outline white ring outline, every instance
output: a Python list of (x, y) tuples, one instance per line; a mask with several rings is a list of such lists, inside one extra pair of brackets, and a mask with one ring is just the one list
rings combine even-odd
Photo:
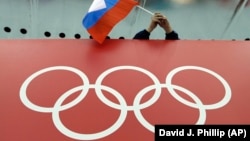
[(166, 83), (169, 93), (177, 100), (190, 107), (197, 108), (198, 108), (197, 105), (194, 104), (179, 96), (174, 90), (171, 86), (172, 86), (172, 82), (171, 81), (174, 75), (179, 72), (185, 70), (197, 70), (202, 71), (208, 73), (212, 75), (220, 81), (223, 85), (225, 89), (225, 95), (223, 99), (217, 103), (213, 104), (204, 105), (205, 107), (205, 109), (215, 109), (220, 108), (227, 104), (230, 101), (231, 97), (231, 90), (229, 85), (225, 79), (218, 74), (213, 71), (210, 70), (202, 67), (194, 66), (182, 66), (177, 68), (176, 68), (169, 72), (169, 73), (166, 78)]
[[(204, 124), (206, 119), (206, 110), (201, 101), (197, 96), (190, 91), (182, 87), (175, 85), (173, 85), (173, 88), (183, 92), (191, 97), (196, 103), (196, 104), (200, 106), (199, 109), (199, 117), (196, 123), (197, 124)], [(155, 130), (154, 125), (150, 124), (144, 117), (142, 114), (140, 109), (135, 108), (134, 111), (136, 117), (141, 124), (147, 129), (152, 132), (156, 131)], [(144, 91), (145, 91), (144, 94), (140, 92), (136, 97), (134, 101), (135, 107), (139, 104), (141, 99), (142, 99), (143, 95), (144, 95), (149, 91), (153, 89), (154, 89), (154, 85), (153, 85), (146, 87)], [(161, 84), (162, 89), (163, 88), (166, 88), (166, 86), (165, 84)]]
[(62, 106), (60, 110), (65, 110), (72, 107), (77, 104), (87, 95), (89, 86), (89, 81), (87, 76), (81, 71), (75, 68), (64, 66), (55, 66), (53, 67), (49, 67), (38, 71), (34, 73), (25, 80), (22, 85), (20, 89), (20, 98), (22, 102), (26, 107), (30, 109), (38, 112), (51, 113), (53, 112), (53, 108), (49, 107), (43, 107), (36, 105), (33, 103), (28, 99), (26, 91), (28, 86), (32, 80), (36, 78), (38, 76), (46, 72), (58, 70), (64, 70), (71, 71), (77, 74), (82, 80), (84, 85), (84, 89), (83, 90), (76, 99)]
[[(125, 107), (121, 107), (115, 103), (107, 99), (98, 87), (99, 86), (101, 86), (103, 79), (109, 74), (115, 71), (120, 70), (135, 70), (143, 73), (150, 77), (153, 81), (156, 88), (155, 92), (151, 99), (150, 99), (146, 102), (142, 104), (138, 105), (141, 108), (139, 109), (143, 109), (153, 104), (158, 99), (161, 94), (161, 90), (160, 83), (157, 77), (153, 74), (147, 70), (134, 66), (118, 66), (109, 69), (105, 71), (98, 77), (96, 81), (97, 89), (95, 89), (98, 96), (100, 100), (106, 104), (107, 105), (115, 109), (120, 109)], [(132, 106), (127, 106), (127, 108), (125, 108), (129, 111), (133, 110), (136, 107)]]
[[(111, 134), (120, 128), (120, 127), (124, 122), (127, 116), (127, 111), (125, 108), (121, 110), (120, 116), (116, 122), (111, 126), (103, 131), (98, 132), (96, 133), (88, 134), (78, 133), (70, 130), (64, 126), (60, 119), (60, 114), (59, 116), (60, 111), (60, 107), (63, 102), (67, 97), (85, 87), (83, 86), (78, 86), (68, 91), (61, 96), (56, 102), (53, 109), (55, 110), (52, 113), (52, 119), (57, 129), (63, 134), (74, 139), (81, 140), (94, 140), (102, 138), (107, 136)], [(99, 87), (103, 90), (109, 91), (112, 94), (117, 98), (121, 105), (124, 105), (121, 107), (126, 107), (126, 102), (122, 96), (115, 90), (109, 87), (105, 86), (103, 86)], [(95, 88), (95, 85), (90, 85), (90, 88)]]

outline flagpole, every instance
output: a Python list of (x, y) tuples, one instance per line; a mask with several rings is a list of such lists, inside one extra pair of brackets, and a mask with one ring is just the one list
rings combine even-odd
[(144, 8), (139, 5), (136, 6), (141, 9), (151, 15), (154, 15), (154, 13)]

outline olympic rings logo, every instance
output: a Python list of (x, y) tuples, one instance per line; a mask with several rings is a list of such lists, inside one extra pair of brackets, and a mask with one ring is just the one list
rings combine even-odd
[[(225, 79), (218, 74), (208, 69), (202, 67), (196, 66), (183, 66), (176, 68), (169, 72), (165, 80), (165, 84), (161, 84), (155, 75), (149, 71), (139, 67), (133, 66), (119, 66), (111, 68), (102, 73), (97, 79), (95, 84), (90, 84), (87, 76), (81, 71), (75, 68), (66, 66), (55, 66), (40, 70), (36, 72), (27, 78), (23, 83), (20, 89), (20, 98), (23, 104), (28, 108), (37, 112), (48, 113), (52, 113), (52, 119), (55, 126), (61, 133), (71, 138), (79, 140), (94, 140), (98, 139), (103, 138), (113, 133), (119, 129), (125, 121), (128, 111), (133, 111), (137, 119), (141, 124), (143, 126), (150, 131), (154, 133), (154, 125), (150, 124), (144, 117), (140, 111), (150, 106), (156, 102), (160, 97), (162, 88), (166, 88), (173, 97), (177, 100), (185, 105), (199, 110), (199, 117), (195, 124), (204, 124), (206, 120), (206, 110), (216, 109), (220, 108), (224, 106), (230, 101), (231, 97), (231, 90), (229, 85)], [(120, 115), (116, 122), (110, 127), (102, 131), (96, 133), (90, 134), (77, 133), (65, 127), (60, 118), (59, 113), (76, 105), (82, 101), (88, 93), (89, 89), (94, 89), (97, 96), (103, 103), (110, 107), (115, 109), (120, 110)], [(78, 86), (71, 89), (62, 94), (55, 103), (53, 107), (42, 107), (31, 102), (27, 96), (27, 89), (32, 80), (44, 73), (58, 70), (63, 70), (72, 72), (78, 75), (82, 80), (84, 85)], [(217, 103), (208, 105), (204, 105), (200, 99), (196, 95), (190, 91), (180, 86), (172, 84), (172, 79), (176, 73), (186, 70), (196, 70), (205, 72), (213, 76), (219, 80), (222, 84), (225, 90), (225, 94), (223, 98)], [(104, 85), (103, 86), (102, 82), (106, 76), (114, 72), (120, 70), (132, 70), (137, 71), (143, 73), (151, 78), (154, 84), (146, 87), (139, 91), (133, 101), (133, 105), (127, 105), (127, 104), (124, 98), (119, 92), (112, 88)], [(102, 91), (106, 91), (115, 96), (119, 102), (119, 104), (115, 103), (111, 101), (105, 97)], [(71, 95), (78, 91), (82, 91), (75, 99), (68, 103), (64, 105), (61, 104)], [(148, 92), (155, 89), (155, 93), (147, 102), (141, 103), (142, 98)], [(186, 94), (193, 99), (194, 103), (188, 101), (177, 94), (174, 90), (178, 90)]]

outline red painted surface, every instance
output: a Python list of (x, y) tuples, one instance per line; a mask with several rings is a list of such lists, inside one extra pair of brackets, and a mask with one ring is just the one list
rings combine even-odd
[[(203, 71), (191, 69), (183, 70), (173, 75), (172, 84), (187, 90), (192, 93), (205, 105), (209, 105), (217, 103), (221, 101), (225, 95), (225, 91), (230, 92), (231, 96), (227, 103), (218, 108), (208, 109), (204, 105), (205, 117), (204, 124), (250, 124), (250, 106), (249, 102), (250, 98), (250, 46), (249, 42), (239, 41), (167, 41), (107, 40), (102, 46), (92, 40), (0, 40), (0, 102), (1, 104), (0, 109), (1, 113), (0, 118), (0, 141), (55, 140), (71, 141), (75, 139), (66, 135), (55, 126), (58, 124), (53, 122), (52, 112), (41, 112), (35, 111), (27, 107), (21, 100), (20, 96), (22, 92), (20, 90), (26, 80), (33, 74), (43, 69), (58, 66), (77, 69), (81, 72), (85, 74), (89, 81), (90, 87), (85, 98), (75, 105), (65, 110), (57, 111), (54, 105), (62, 94), (75, 87), (88, 84), (85, 80), (84, 83), (79, 76), (71, 71), (63, 70), (57, 70), (46, 72), (34, 78), (28, 85), (26, 90), (28, 99), (34, 104), (43, 107), (51, 108), (54, 113), (58, 111), (61, 121), (64, 126), (75, 133), (84, 134), (91, 134), (98, 133), (109, 128), (116, 122), (120, 115), (121, 110), (116, 109), (109, 106), (102, 102), (96, 95), (95, 88), (97, 85), (96, 81), (106, 70), (120, 66), (126, 66), (139, 68), (148, 71), (156, 77), (160, 84), (165, 84), (166, 78), (174, 69), (185, 66), (194, 66), (207, 69), (221, 76), (230, 87), (226, 91), (220, 80), (208, 73)], [(170, 93), (167, 88), (161, 88), (161, 93), (160, 98), (149, 106), (141, 110), (142, 115), (150, 125), (159, 124), (196, 124), (199, 117), (199, 108), (194, 108), (184, 104), (173, 97)], [(121, 99), (126, 100), (127, 105), (132, 106), (135, 99), (140, 91), (149, 86), (154, 84), (153, 80), (148, 76), (142, 72), (130, 69), (123, 69), (112, 72), (103, 78), (102, 85), (108, 88), (116, 90)], [(107, 141), (123, 140), (136, 141), (151, 141), (155, 138), (153, 132), (143, 126), (136, 117), (133, 110), (129, 110), (122, 108), (127, 114), (124, 121), (118, 129), (108, 135), (96, 140)], [(108, 100), (113, 101), (113, 104), (119, 107), (119, 102), (116, 96), (103, 88), (102, 91)], [(176, 89), (175, 91), (181, 97), (192, 104), (197, 105), (192, 98), (182, 91)], [(67, 98), (62, 105), (66, 105), (70, 103), (80, 95), (81, 91), (79, 90)], [(154, 96), (155, 89), (151, 89), (142, 98), (141, 103), (148, 101)]]

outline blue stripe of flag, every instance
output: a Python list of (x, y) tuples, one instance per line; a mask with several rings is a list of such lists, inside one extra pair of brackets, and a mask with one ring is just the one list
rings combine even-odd
[(95, 11), (88, 13), (87, 13), (82, 22), (83, 26), (87, 29), (88, 29), (95, 25), (100, 18), (108, 11), (113, 7), (114, 7), (119, 0), (104, 0), (106, 4), (106, 8), (96, 11)]

